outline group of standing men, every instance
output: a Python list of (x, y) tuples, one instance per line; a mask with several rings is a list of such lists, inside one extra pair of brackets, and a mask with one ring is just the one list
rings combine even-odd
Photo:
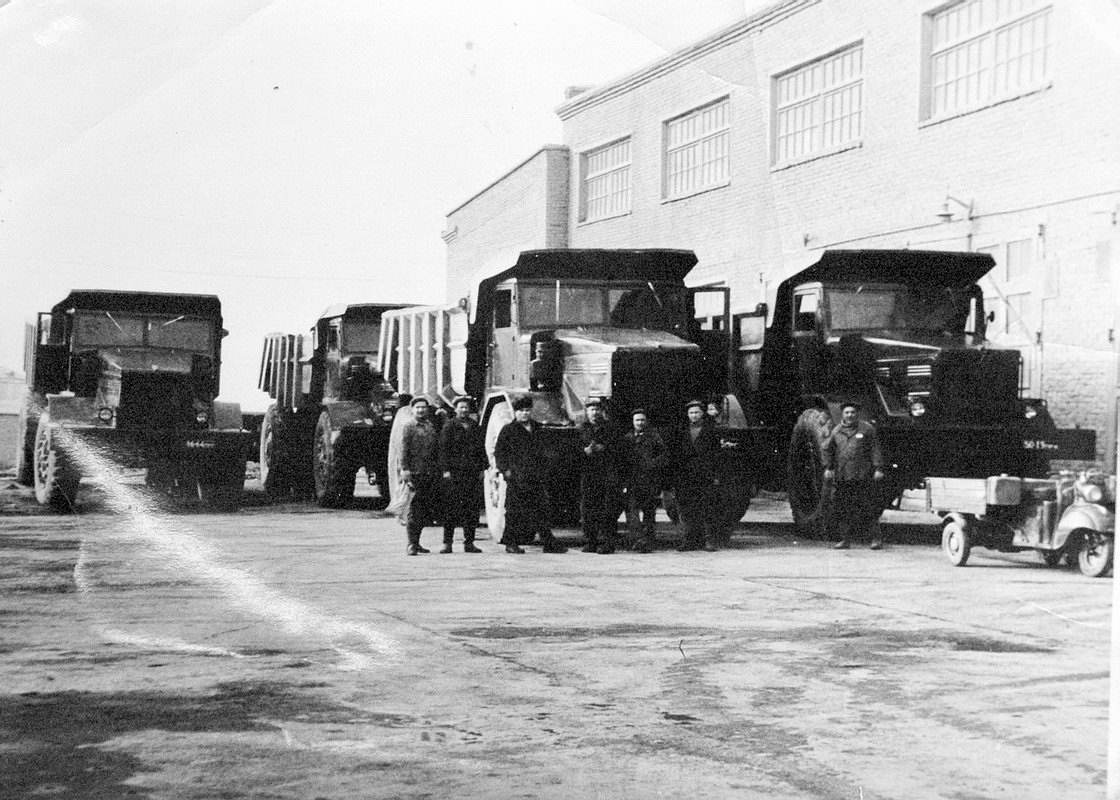
[[(606, 419), (601, 399), (592, 398), (585, 402), (586, 420), (580, 427), (580, 508), (586, 553), (611, 554), (619, 547), (618, 520), (624, 511), (628, 519), (627, 545), (640, 554), (655, 550), (654, 520), (663, 489), (673, 488), (684, 536), (676, 549), (716, 551), (729, 538), (731, 523), (724, 511), (728, 506), (717, 463), (722, 444), (714, 424), (719, 405), (695, 400), (686, 405), (687, 423), (668, 440), (650, 426), (647, 412), (640, 407), (631, 411), (631, 428), (624, 435)], [(859, 420), (855, 402), (842, 405), (840, 424), (832, 428), (827, 404), (819, 397), (812, 402), (795, 427), (790, 446), (792, 495), (816, 494), (813, 516), (797, 519), (795, 502), (795, 522), (828, 533), (843, 528), (837, 548), (848, 549), (851, 537), (869, 530), (871, 549), (881, 549), (878, 519), (882, 507), (877, 489), (883, 478), (882, 453), (874, 426)], [(440, 553), (451, 553), (455, 527), (463, 528), (464, 553), (482, 552), (473, 542), (481, 508), (482, 478), (487, 462), (481, 429), (474, 417), (473, 399), (462, 395), (453, 401), (454, 415), (437, 431), (428, 399), (419, 395), (411, 401), (413, 420), (402, 435), (401, 476), (413, 493), (407, 516), (408, 556), (430, 552), (419, 544), (422, 528), (437, 521), (443, 524), (444, 542)], [(540, 424), (532, 419), (533, 398), (524, 394), (512, 400), (513, 420), (501, 428), (495, 444), (495, 465), (506, 481), (505, 526), (501, 542), (508, 554), (525, 553), (523, 546), (539, 539), (545, 553), (563, 553), (568, 549), (551, 534), (548, 489), (548, 457)]]

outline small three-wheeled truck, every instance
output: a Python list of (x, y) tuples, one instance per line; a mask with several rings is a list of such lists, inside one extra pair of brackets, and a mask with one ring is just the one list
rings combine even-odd
[(1071, 567), (1076, 563), (1085, 576), (1101, 577), (1112, 568), (1114, 549), (1114, 526), (1117, 477), (1094, 471), (1077, 473), (1063, 472), (1048, 478), (1021, 478), (1004, 475), (976, 479), (931, 477), (926, 479), (926, 509), (942, 516), (942, 549), (954, 566), (965, 566), (973, 547), (982, 546), (1002, 552), (1038, 550), (1047, 566), (1057, 566), (1065, 557)]

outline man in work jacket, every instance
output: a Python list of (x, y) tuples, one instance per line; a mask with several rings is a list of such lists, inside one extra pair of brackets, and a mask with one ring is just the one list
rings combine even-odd
[(619, 479), (620, 441), (614, 428), (605, 420), (600, 398), (590, 398), (585, 404), (587, 419), (580, 427), (580, 441), (582, 453), (581, 490), (580, 496), (582, 525), (585, 541), (583, 552), (603, 554), (614, 553), (620, 504), (619, 500), (620, 488)]
[(882, 545), (878, 521), (883, 507), (877, 489), (884, 476), (882, 453), (876, 430), (872, 425), (857, 418), (859, 407), (855, 402), (847, 402), (841, 406), (841, 423), (834, 429), (825, 443), (823, 455), (825, 481), (835, 484), (834, 520), (843, 533), (835, 548), (848, 549), (852, 537), (870, 533), (870, 550), (880, 550)]
[(706, 416), (705, 404), (698, 400), (691, 400), (686, 407), (688, 422), (678, 434), (676, 453), (676, 469), (675, 490), (684, 532), (678, 551), (702, 550), (713, 552), (717, 550), (717, 534), (716, 507), (719, 480), (716, 473), (716, 457), (721, 446), (714, 426)]
[(532, 542), (534, 536), (539, 536), (545, 553), (564, 553), (568, 549), (554, 538), (548, 523), (550, 513), (546, 481), (547, 459), (539, 424), (531, 418), (532, 400), (531, 396), (523, 395), (512, 401), (514, 419), (502, 428), (495, 443), (495, 465), (505, 478), (507, 486), (505, 502), (506, 522), (501, 542), (507, 553), (525, 553), (520, 545)]
[(410, 404), (414, 419), (404, 428), (402, 439), (401, 466), (403, 481), (413, 490), (413, 496), (408, 512), (406, 525), (408, 538), (407, 555), (411, 556), (431, 552), (420, 545), (420, 537), (424, 526), (432, 524), (440, 515), (440, 497), (438, 453), (438, 434), (431, 420), (430, 403), (425, 396), (416, 396)]
[(473, 399), (467, 395), (454, 398), (454, 416), (443, 424), (439, 438), (439, 458), (443, 481), (443, 523), (444, 545), (440, 553), (451, 553), (455, 527), (461, 525), (463, 532), (463, 551), (467, 553), (483, 552), (474, 543), (481, 508), (482, 486), (482, 473), (487, 464), (480, 427), (472, 416)]
[(655, 548), (655, 515), (666, 468), (668, 449), (661, 435), (655, 430), (649, 428), (648, 415), (644, 409), (638, 408), (632, 412), (632, 430), (625, 435), (626, 453), (626, 472), (625, 485), (628, 505), (630, 533), (633, 549), (640, 553), (651, 553)]

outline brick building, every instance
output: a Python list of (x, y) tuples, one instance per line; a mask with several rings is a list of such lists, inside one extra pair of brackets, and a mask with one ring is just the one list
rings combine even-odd
[[(681, 247), (695, 249), (700, 260), (693, 283), (730, 285), (736, 311), (771, 302), (777, 283), (832, 248), (899, 248), (984, 250), (999, 264), (984, 286), (997, 319), (988, 327), (993, 341), (1022, 349), (1024, 389), (1048, 400), (1057, 423), (1098, 429), (1099, 457), (1111, 465), (1116, 447), (1120, 289), (1120, 104), (1115, 103), (1120, 77), (1120, 5), (1114, 0), (785, 0), (635, 72), (571, 97), (558, 109), (571, 162), (566, 197), (567, 247)], [(471, 246), (461, 225), (458, 240), (449, 242), (449, 266)], [(558, 199), (560, 179), (539, 188), (536, 196)], [(499, 197), (507, 180), (525, 177), (516, 171), (486, 190)], [(512, 235), (502, 246), (516, 247), (527, 237)]]

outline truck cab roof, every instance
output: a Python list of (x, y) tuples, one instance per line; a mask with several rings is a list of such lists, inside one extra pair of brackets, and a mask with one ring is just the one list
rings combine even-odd
[(73, 310), (112, 311), (142, 314), (164, 314), (187, 315), (221, 320), (221, 303), (216, 295), (99, 290), (72, 290), (68, 296), (52, 308), (52, 314), (62, 314)]
[(325, 309), (319, 316), (319, 320), (350, 316), (364, 318), (379, 318), (384, 312), (409, 307), (410, 304), (399, 303), (395, 304), (378, 304), (369, 303), (365, 304), (334, 304)]

